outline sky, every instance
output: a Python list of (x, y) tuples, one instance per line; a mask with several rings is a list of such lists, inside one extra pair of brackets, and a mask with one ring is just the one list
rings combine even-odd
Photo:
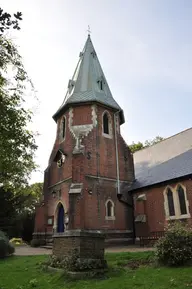
[(56, 125), (52, 117), (63, 101), (67, 89), (68, 81), (72, 76), (78, 60), (79, 54), (82, 50), (87, 37), (87, 28), (90, 24), (92, 41), (114, 98), (123, 109), (126, 121), (121, 128), (121, 132), (127, 144), (154, 138), (158, 135), (165, 138), (191, 127), (192, 119), (192, 19), (192, 1), (187, 0), (63, 0), (1, 0), (1, 7), (9, 13), (20, 11), (24, 14), (20, 32), (11, 32), (11, 36), (17, 45), (26, 69), (34, 84), (39, 101), (36, 105), (32, 128), (40, 134), (37, 138), (38, 149), (36, 155), (36, 161), (39, 166), (39, 170), (32, 174), (31, 182), (43, 181), (43, 173), (46, 168), (56, 135)]

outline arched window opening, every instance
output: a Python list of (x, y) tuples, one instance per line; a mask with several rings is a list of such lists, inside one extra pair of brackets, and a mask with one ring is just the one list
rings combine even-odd
[(173, 197), (173, 193), (170, 188), (168, 188), (167, 193), (167, 197), (169, 212), (169, 216), (175, 216), (175, 210)]
[(65, 137), (65, 133), (66, 125), (65, 116), (62, 121), (62, 137), (64, 140)]
[(182, 186), (179, 186), (177, 190), (178, 194), (180, 208), (180, 212), (182, 216), (183, 215), (187, 214), (187, 209), (186, 204), (185, 197), (184, 188), (183, 190)]
[(111, 201), (108, 201), (107, 206), (107, 217), (112, 217), (113, 215), (113, 211), (112, 213), (113, 207), (113, 205)]
[(103, 118), (103, 131), (105, 134), (109, 134), (109, 119), (107, 113), (104, 113)]

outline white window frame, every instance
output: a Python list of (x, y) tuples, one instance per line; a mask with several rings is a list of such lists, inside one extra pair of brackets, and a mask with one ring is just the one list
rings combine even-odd
[[(115, 212), (114, 208), (115, 208), (114, 202), (110, 199), (108, 199), (105, 203), (105, 220), (115, 220)], [(111, 216), (106, 215), (108, 214), (108, 210), (107, 206), (109, 202), (112, 204), (111, 211)]]
[[(164, 191), (163, 193), (164, 197), (164, 204), (165, 214), (166, 220), (175, 220), (186, 219), (191, 217), (189, 210), (189, 203), (187, 197), (186, 187), (184, 186), (180, 183), (178, 183), (174, 188), (170, 186), (167, 186)], [(180, 185), (183, 188), (184, 192), (185, 201), (187, 213), (182, 215), (180, 209), (180, 204), (179, 202), (178, 189)], [(175, 212), (175, 214), (174, 216), (170, 216), (169, 213), (168, 199), (167, 196), (168, 189), (170, 189), (172, 192), (173, 196), (173, 200)]]

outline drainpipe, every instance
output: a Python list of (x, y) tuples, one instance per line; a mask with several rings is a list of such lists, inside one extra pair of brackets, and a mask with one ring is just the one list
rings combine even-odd
[(120, 187), (119, 172), (119, 159), (118, 152), (117, 137), (117, 125), (116, 116), (120, 111), (121, 110), (117, 111), (118, 112), (114, 113), (114, 118), (115, 134), (115, 140), (116, 156), (116, 161), (117, 177), (117, 193), (119, 196), (120, 192)]

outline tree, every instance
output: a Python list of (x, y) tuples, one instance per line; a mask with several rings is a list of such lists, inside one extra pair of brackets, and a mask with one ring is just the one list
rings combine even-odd
[(165, 138), (158, 136), (156, 137), (152, 140), (146, 140), (144, 146), (144, 147), (148, 147), (153, 145), (159, 142), (160, 142)]
[(153, 145), (163, 140), (165, 138), (158, 136), (156, 137), (152, 140), (146, 140), (144, 143), (144, 144), (140, 142), (136, 143), (133, 142), (130, 146), (129, 144), (129, 147), (132, 153), (133, 153), (142, 149)]
[(10, 238), (15, 237), (22, 237), (24, 240), (29, 241), (32, 239), (32, 234), (34, 229), (35, 209), (35, 205), (39, 202), (42, 195), (43, 185), (42, 183), (34, 183), (33, 185), (27, 186), (16, 193), (10, 190), (4, 190), (3, 186), (0, 189), (0, 230), (5, 231)]
[(12, 16), (9, 13), (5, 12), (0, 8), (0, 115), (1, 119), (0, 126), (0, 185), (4, 185), (4, 188), (11, 187), (17, 188), (27, 183), (31, 172), (35, 169), (34, 154), (37, 147), (35, 141), (34, 133), (28, 129), (29, 124), (32, 120), (32, 112), (26, 108), (27, 104), (27, 100), (23, 97), (26, 95), (26, 89), (33, 91), (33, 86), (23, 66), (21, 57), (18, 52), (16, 47), (10, 39), (8, 39), (5, 33), (9, 28), (20, 30), (19, 23), (21, 19), (22, 14), (18, 12)]

